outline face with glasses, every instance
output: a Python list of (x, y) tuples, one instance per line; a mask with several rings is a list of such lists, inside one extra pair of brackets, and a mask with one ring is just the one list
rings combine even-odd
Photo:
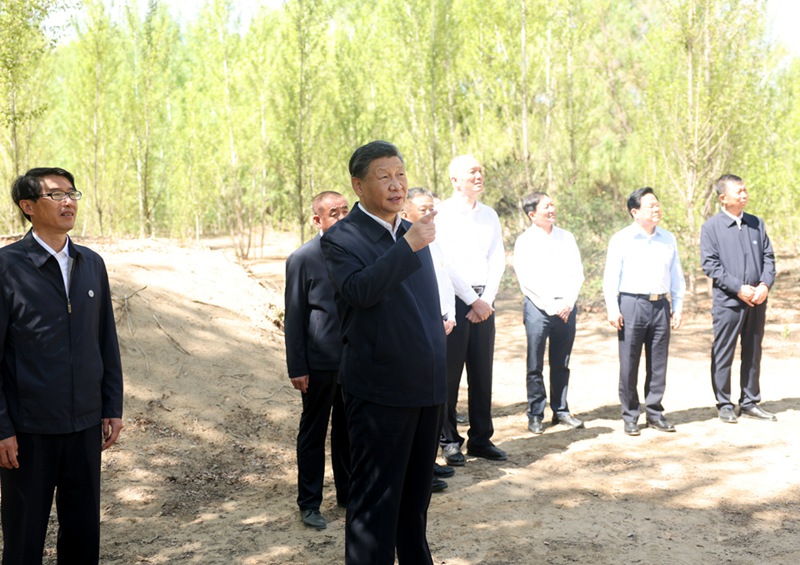
[(77, 213), (77, 202), (81, 197), (81, 193), (77, 191), (65, 177), (53, 175), (42, 177), (40, 182), (41, 188), (38, 198), (21, 200), (20, 205), (23, 211), (30, 216), (33, 228), (37, 235), (43, 238), (47, 236), (62, 238), (74, 227), (75, 220)]

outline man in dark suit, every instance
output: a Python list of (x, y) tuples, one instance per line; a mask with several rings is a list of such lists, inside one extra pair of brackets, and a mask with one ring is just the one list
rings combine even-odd
[(355, 150), (349, 162), (352, 188), (360, 200), (349, 214), (322, 236), (321, 247), (333, 286), (342, 326), (342, 359), (339, 373), (351, 446), (352, 469), (347, 511), (345, 562), (349, 565), (393, 565), (396, 556), (401, 565), (431, 565), (432, 560), (426, 537), (427, 512), (430, 500), (433, 467), (446, 395), (445, 333), (442, 322), (435, 271), (428, 245), (435, 239), (434, 211), (413, 224), (400, 218), (408, 188), (403, 160), (395, 145), (376, 140)]
[(776, 277), (774, 253), (763, 220), (743, 212), (748, 200), (747, 189), (742, 179), (736, 175), (726, 174), (719, 178), (715, 186), (723, 210), (706, 221), (701, 230), (701, 262), (705, 274), (713, 279), (712, 313), (714, 333), (711, 369), (712, 385), (716, 398), (719, 417), (725, 423), (737, 423), (731, 399), (731, 368), (737, 341), (741, 338), (741, 353), (739, 413), (752, 418), (775, 421), (775, 415), (757, 406), (761, 399), (760, 388), (760, 359), (768, 295)]
[(102, 258), (90, 249), (74, 244), (67, 234), (75, 224), (81, 192), (75, 189), (73, 175), (62, 168), (36, 168), (17, 178), (12, 187), (12, 198), (33, 227), (23, 239), (0, 249), (0, 485), (2, 500), (3, 565), (41, 563), (54, 492), (58, 519), (57, 563), (91, 565), (99, 563), (101, 451), (114, 445), (122, 428), (123, 378), (108, 275)]
[(316, 196), (312, 204), (313, 212), (312, 221), (319, 231), (318, 235), (291, 254), (286, 262), (285, 315), (284, 321), (287, 367), (293, 387), (301, 392), (303, 406), (297, 440), (298, 490), (297, 502), (303, 524), (319, 530), (326, 528), (326, 522), (320, 511), (325, 464), (325, 444), (329, 419), (331, 419), (331, 459), (338, 506), (346, 507), (349, 478), (349, 446), (340, 387), (337, 380), (341, 351), (341, 336), (333, 289), (324, 262), (320, 245), (321, 235), (349, 213), (347, 200), (338, 192), (326, 191)]

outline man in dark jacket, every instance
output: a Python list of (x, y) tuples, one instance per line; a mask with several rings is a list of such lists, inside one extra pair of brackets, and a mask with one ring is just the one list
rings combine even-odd
[(303, 524), (316, 529), (325, 529), (326, 522), (320, 511), (325, 464), (325, 444), (329, 419), (331, 419), (331, 458), (338, 506), (346, 507), (350, 465), (349, 448), (341, 391), (337, 381), (339, 363), (341, 355), (341, 335), (332, 286), (325, 265), (320, 246), (320, 236), (348, 213), (348, 202), (339, 192), (327, 191), (315, 196), (312, 205), (314, 214), (312, 220), (320, 233), (290, 255), (286, 263), (285, 309), (284, 325), (288, 373), (294, 388), (301, 391), (303, 407), (297, 440), (298, 492), (297, 500)]
[(16, 179), (12, 187), (12, 198), (33, 226), (23, 239), (0, 250), (0, 481), (2, 495), (3, 565), (41, 563), (54, 489), (59, 520), (58, 563), (88, 565), (99, 562), (101, 451), (114, 445), (122, 427), (123, 385), (118, 343), (108, 278), (103, 260), (95, 252), (73, 243), (67, 235), (74, 225), (80, 193), (75, 189), (73, 176), (61, 168), (37, 168)]
[(720, 177), (715, 186), (722, 208), (720, 212), (706, 221), (701, 230), (701, 261), (703, 270), (713, 281), (712, 315), (714, 332), (711, 368), (712, 386), (716, 397), (719, 419), (726, 423), (737, 423), (737, 418), (731, 398), (731, 368), (737, 342), (741, 340), (739, 415), (775, 422), (776, 416), (760, 407), (760, 372), (761, 350), (766, 316), (767, 298), (775, 278), (775, 259), (773, 249), (762, 220), (743, 211), (748, 201), (747, 189), (742, 179), (735, 175), (727, 174)]
[(400, 218), (408, 188), (403, 160), (395, 145), (376, 140), (356, 150), (349, 161), (352, 188), (360, 200), (351, 212), (323, 235), (321, 244), (342, 325), (342, 359), (339, 373), (351, 446), (352, 467), (346, 522), (345, 561), (346, 565), (394, 565), (396, 555), (400, 565), (433, 565), (426, 537), (427, 512), (430, 499), (433, 469), (446, 394), (446, 347), (434, 266), (428, 246), (435, 238), (434, 210), (412, 225)]

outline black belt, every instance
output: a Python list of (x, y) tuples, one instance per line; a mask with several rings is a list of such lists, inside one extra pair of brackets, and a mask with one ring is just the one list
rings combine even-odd
[(485, 289), (485, 285), (480, 285), (476, 286), (472, 286), (472, 289), (481, 297)]
[(657, 302), (666, 299), (667, 294), (639, 294), (623, 292), (618, 293), (621, 295), (647, 300), (653, 302)]

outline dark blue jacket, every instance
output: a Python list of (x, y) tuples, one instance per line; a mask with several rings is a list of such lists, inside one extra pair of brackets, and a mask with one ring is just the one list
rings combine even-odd
[(334, 298), (334, 290), (329, 278), (320, 246), (320, 236), (318, 235), (291, 254), (286, 262), (285, 313), (284, 323), (287, 365), (290, 379), (310, 374), (310, 370), (333, 371), (338, 370), (341, 354), (341, 331)]
[(753, 215), (744, 212), (740, 230), (735, 220), (725, 213), (720, 212), (705, 222), (702, 227), (700, 244), (702, 268), (705, 274), (713, 280), (713, 305), (728, 307), (745, 305), (737, 295), (743, 284), (755, 286), (762, 282), (768, 287), (772, 288), (775, 278), (775, 259), (773, 249), (762, 220)]
[(321, 245), (330, 277), (336, 292), (335, 298), (342, 325), (343, 350), (339, 378), (344, 391), (352, 396), (382, 405), (400, 407), (423, 407), (444, 403), (446, 399), (446, 341), (440, 309), (437, 282), (430, 252), (427, 246), (415, 254), (402, 237), (412, 224), (404, 220), (398, 231), (398, 239), (395, 243), (389, 231), (356, 207), (322, 236)]
[(0, 249), (0, 414), (0, 438), (4, 439), (20, 432), (44, 434), (73, 433), (100, 424), (102, 418), (118, 418), (122, 417), (123, 385), (118, 342), (107, 272), (102, 257), (87, 248), (69, 243), (68, 253), (74, 260), (70, 281), (70, 294), (67, 298), (60, 268), (56, 259), (37, 242), (30, 231), (23, 239)]

